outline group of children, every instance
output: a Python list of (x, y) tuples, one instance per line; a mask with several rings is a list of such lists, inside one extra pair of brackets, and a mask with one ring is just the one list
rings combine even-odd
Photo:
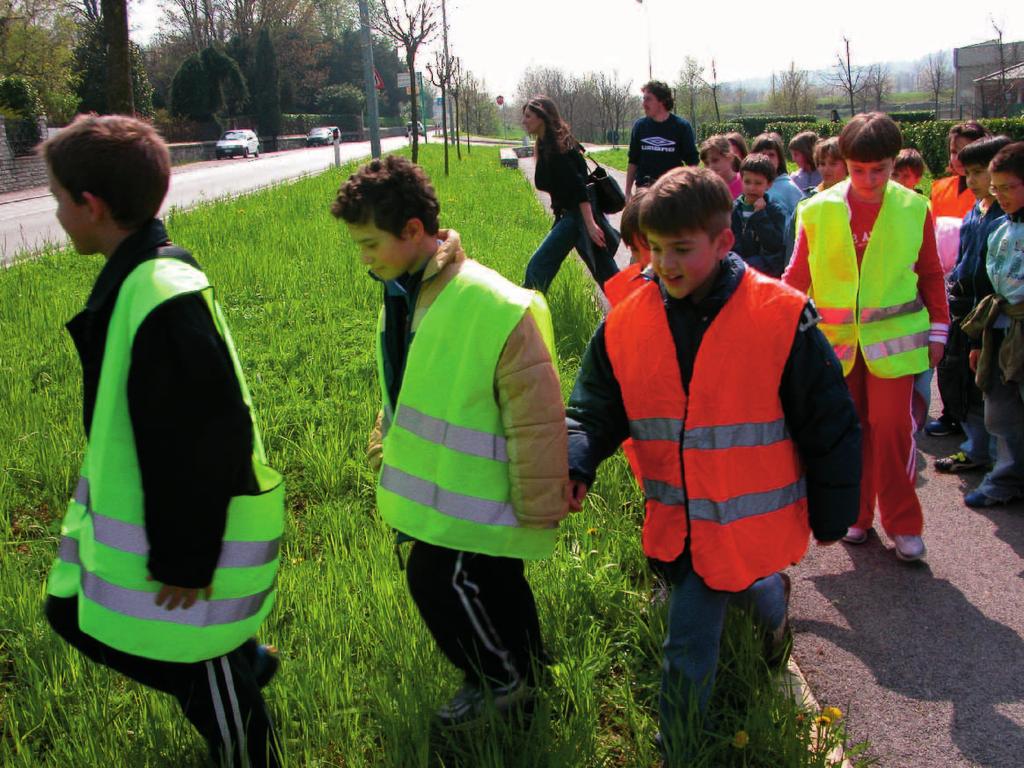
[[(438, 198), (422, 169), (398, 155), (369, 162), (342, 184), (331, 210), (344, 224), (384, 298), (375, 341), (382, 409), (370, 443), (380, 515), (410, 547), (406, 572), (411, 595), (439, 648), (463, 675), (463, 685), (435, 714), (442, 725), (465, 725), (488, 711), (527, 708), (549, 662), (523, 561), (552, 556), (560, 520), (581, 507), (601, 463), (628, 439), (632, 466), (645, 495), (642, 550), (671, 587), (659, 705), (659, 745), (669, 766), (686, 760), (686, 728), (699, 727), (712, 689), (726, 608), (733, 602), (749, 607), (762, 634), (766, 662), (781, 665), (788, 651), (789, 578), (781, 571), (802, 559), (811, 536), (821, 544), (865, 541), (876, 505), (902, 559), (924, 556), (909, 407), (914, 376), (939, 362), (945, 347), (948, 312), (927, 200), (889, 181), (902, 143), (899, 129), (887, 116), (875, 113), (853, 117), (837, 140), (793, 145), (809, 200), (788, 176), (778, 137), (759, 136), (750, 155), (734, 163), (729, 136), (709, 140), (701, 150), (708, 168), (678, 167), (629, 200), (622, 232), (639, 263), (605, 283), (613, 307), (590, 341), (566, 408), (561, 397), (551, 319), (545, 300), (466, 256), (456, 231), (441, 228)], [(277, 766), (281, 755), (260, 691), (278, 667), (275, 652), (252, 638), (273, 601), (283, 502), (281, 479), (266, 464), (248, 393), (223, 315), (198, 264), (170, 242), (156, 215), (168, 184), (167, 148), (151, 128), (128, 117), (80, 117), (43, 146), (60, 220), (78, 251), (108, 256), (82, 315), (69, 325), (84, 362), (87, 451), (49, 584), (48, 618), (59, 633), (93, 660), (175, 695), (219, 762)], [(999, 148), (983, 184), (971, 154), (972, 189), (990, 188), (1008, 216), (986, 225), (993, 203), (979, 204), (969, 243), (991, 230), (986, 266), (993, 292), (981, 298), (979, 254), (963, 259), (962, 291), (970, 292), (970, 360), (985, 393), (985, 424), (1000, 441), (993, 489), (1024, 466), (1017, 444), (1024, 432), (1021, 324), (1024, 313), (1024, 143)], [(793, 259), (786, 267), (784, 227), (793, 220)], [(988, 422), (994, 402), (1016, 432)], [(737, 243), (756, 245), (760, 252), (736, 255)]]

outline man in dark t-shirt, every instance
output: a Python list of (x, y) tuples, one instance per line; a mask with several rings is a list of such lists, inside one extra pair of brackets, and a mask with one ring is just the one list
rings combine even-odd
[(625, 193), (627, 198), (631, 195), (634, 183), (638, 186), (648, 186), (667, 171), (684, 164), (697, 165), (699, 161), (694, 132), (689, 122), (670, 112), (675, 104), (671, 89), (664, 82), (653, 80), (642, 86), (644, 117), (639, 119), (633, 124), (629, 151)]

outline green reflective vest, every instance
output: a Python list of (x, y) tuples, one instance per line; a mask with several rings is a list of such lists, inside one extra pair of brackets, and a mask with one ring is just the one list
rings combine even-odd
[(383, 310), (378, 322), (377, 361), (384, 413), (383, 461), (377, 489), (377, 506), (386, 523), (413, 538), (441, 546), (496, 556), (538, 559), (549, 556), (554, 548), (557, 527), (533, 528), (520, 525), (511, 502), (508, 453), (494, 382), (499, 358), (508, 338), (528, 310), (534, 317), (554, 360), (555, 356), (550, 314), (542, 295), (513, 285), (499, 275), (474, 261), (465, 261), (457, 275), (446, 285), (424, 316), (410, 346), (398, 402), (390, 404), (383, 369)]
[(279, 544), (283, 528), (284, 484), (281, 476), (267, 465), (259, 432), (254, 422), (253, 469), (261, 493), (230, 499), (222, 548), (213, 579), (211, 600), (199, 599), (190, 609), (169, 611), (153, 602), (161, 584), (148, 580), (147, 561), (149, 547), (144, 521), (143, 492), (126, 392), (133, 339), (138, 328), (151, 311), (167, 300), (186, 293), (197, 293), (205, 299), (231, 356), (244, 400), (252, 411), (251, 400), (223, 313), (204, 274), (177, 258), (157, 258), (138, 265), (121, 286), (109, 324), (94, 413), (80, 477), (63, 522), (59, 553), (48, 578), (47, 593), (60, 597), (78, 596), (80, 629), (108, 646), (142, 657), (173, 662), (195, 662), (228, 653), (254, 634), (274, 603)]
[(882, 205), (859, 269), (850, 226), (850, 211), (847, 201), (849, 181), (844, 181), (810, 198), (798, 210), (799, 223), (807, 238), (811, 279), (810, 293), (822, 317), (821, 328), (831, 343), (847, 376), (853, 368), (859, 346), (870, 373), (882, 378), (892, 378), (919, 373), (928, 368), (929, 316), (918, 290), (918, 278), (915, 268), (922, 243), (928, 201), (917, 193), (891, 181), (887, 184)]

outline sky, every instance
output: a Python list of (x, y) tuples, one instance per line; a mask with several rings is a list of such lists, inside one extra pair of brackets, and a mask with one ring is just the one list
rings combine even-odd
[[(724, 3), (687, 0), (552, 0), (447, 0), (450, 48), (473, 73), (485, 80), (490, 91), (511, 98), (522, 73), (529, 66), (553, 66), (579, 74), (588, 71), (616, 72), (637, 89), (648, 80), (649, 56), (654, 77), (673, 84), (687, 54), (696, 58), (706, 67), (705, 76), (710, 80), (710, 61), (715, 58), (719, 82), (768, 77), (772, 71), (785, 70), (794, 60), (798, 69), (817, 70), (832, 66), (846, 36), (850, 40), (853, 63), (916, 61), (930, 52), (973, 44), (995, 38), (991, 19), (1002, 27), (1007, 42), (1024, 38), (1024, 15), (1017, 0), (978, 0), (977, 5), (946, 0), (831, 0), (819, 3), (778, 0), (773, 3), (735, 2), (731, 7)], [(136, 0), (129, 9), (133, 40), (145, 44), (156, 31), (160, 20), (158, 0)], [(758, 6), (757, 15), (745, 15), (744, 8)], [(853, 7), (857, 12), (843, 16)]]

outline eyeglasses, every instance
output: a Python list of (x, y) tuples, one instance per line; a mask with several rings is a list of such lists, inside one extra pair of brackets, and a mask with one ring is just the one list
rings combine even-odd
[(1012, 193), (1024, 185), (1021, 181), (1016, 183), (1004, 185), (990, 185), (989, 192), (994, 195), (1007, 195)]

